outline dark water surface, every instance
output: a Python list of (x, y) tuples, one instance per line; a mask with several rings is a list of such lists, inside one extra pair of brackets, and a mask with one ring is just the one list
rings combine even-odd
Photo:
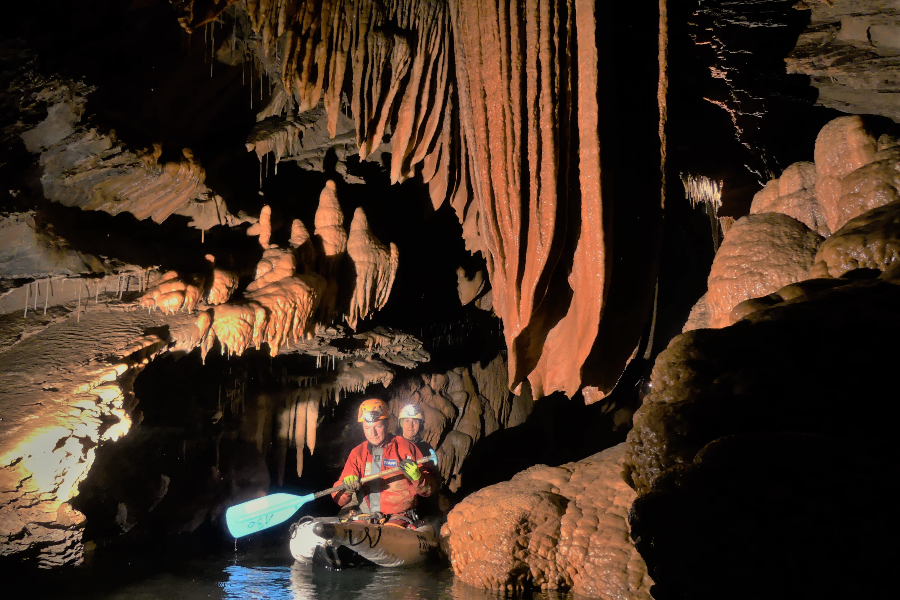
[[(397, 568), (362, 567), (338, 572), (313, 570), (310, 565), (293, 562), (286, 547), (282, 549), (257, 549), (253, 551), (173, 560), (148, 568), (127, 559), (116, 566), (94, 566), (76, 569), (68, 573), (32, 573), (30, 580), (16, 595), (7, 597), (114, 600), (199, 600), (203, 599), (330, 600), (491, 600), (499, 597), (488, 591), (472, 588), (455, 579), (451, 569), (443, 562)], [(534, 592), (522, 596), (529, 600), (572, 600), (568, 594)]]

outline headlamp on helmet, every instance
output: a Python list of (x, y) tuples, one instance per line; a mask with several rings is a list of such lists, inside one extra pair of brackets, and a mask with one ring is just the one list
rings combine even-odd
[(373, 423), (387, 418), (388, 409), (384, 402), (378, 399), (369, 399), (362, 402), (359, 408), (358, 415), (358, 422)]
[(402, 409), (398, 418), (401, 419), (408, 418), (412, 419), (416, 419), (424, 422), (424, 414), (418, 405), (412, 404), (406, 406)]

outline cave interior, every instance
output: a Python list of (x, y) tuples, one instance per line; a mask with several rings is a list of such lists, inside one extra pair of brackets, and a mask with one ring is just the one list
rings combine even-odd
[[(429, 506), (444, 516), (441, 565), (456, 584), (514, 594), (572, 593), (592, 598), (677, 599), (895, 596), (898, 473), (893, 376), (900, 350), (900, 4), (890, 0), (715, 0), (606, 3), (589, 0), (99, 0), (11, 3), (0, 25), (0, 561), (0, 569), (41, 598), (68, 586), (90, 590), (99, 572), (109, 590), (202, 555), (267, 551), (290, 563), (285, 526), (234, 542), (223, 523), (226, 508), (271, 493), (303, 494), (333, 486), (350, 450), (365, 440), (356, 418), (360, 401), (378, 397), (390, 407), (389, 430), (407, 403), (424, 410), (423, 437), (438, 451), (440, 487)], [(304, 507), (298, 515), (331, 516), (337, 508), (325, 498)]]

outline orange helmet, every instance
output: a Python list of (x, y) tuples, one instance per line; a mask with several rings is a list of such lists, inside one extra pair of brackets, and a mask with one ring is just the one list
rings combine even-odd
[(379, 420), (387, 419), (388, 415), (388, 409), (385, 403), (379, 399), (367, 399), (362, 402), (359, 408), (358, 415), (358, 422), (364, 422), (373, 423)]

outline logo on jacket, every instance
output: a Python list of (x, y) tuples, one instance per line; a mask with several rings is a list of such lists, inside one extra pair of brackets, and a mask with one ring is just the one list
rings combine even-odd
[(398, 465), (398, 461), (395, 459), (385, 459), (382, 464), (386, 467), (395, 467)]

